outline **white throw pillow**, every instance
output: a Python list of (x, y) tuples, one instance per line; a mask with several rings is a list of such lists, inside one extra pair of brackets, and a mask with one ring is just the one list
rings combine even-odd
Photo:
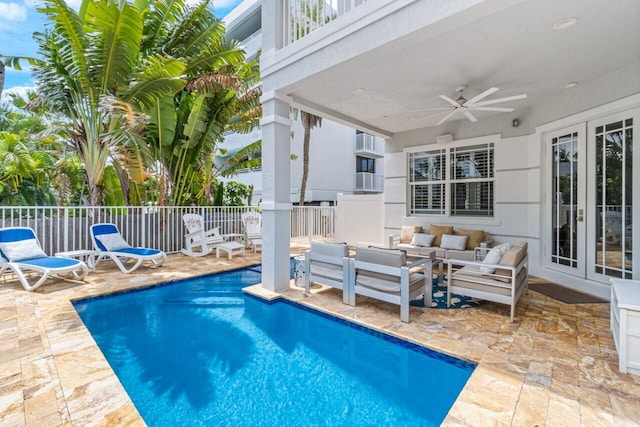
[[(489, 252), (484, 258), (483, 263), (488, 264), (498, 264), (504, 255), (511, 247), (511, 243), (503, 243), (492, 248)], [(480, 269), (483, 273), (492, 274), (495, 272), (495, 268), (489, 267), (480, 267)]]
[(461, 250), (465, 250), (467, 238), (468, 240), (468, 236), (464, 235), (455, 235), (443, 234), (441, 238), (441, 242), (440, 247), (442, 249)]
[(96, 239), (100, 241), (107, 251), (113, 251), (121, 249), (130, 248), (131, 246), (123, 239), (119, 233), (111, 233), (109, 234), (96, 235)]
[(432, 243), (436, 236), (434, 235), (422, 233), (415, 233), (412, 239), (410, 244), (416, 246), (427, 247), (431, 247)]
[(3, 253), (5, 258), (12, 262), (14, 262), (29, 259), (47, 257), (35, 239), (26, 240), (11, 242), (6, 242), (0, 243), (0, 249)]

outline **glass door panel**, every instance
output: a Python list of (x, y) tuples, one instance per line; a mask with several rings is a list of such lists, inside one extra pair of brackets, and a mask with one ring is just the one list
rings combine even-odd
[(594, 253), (595, 273), (613, 277), (632, 278), (633, 264), (632, 243), (633, 221), (633, 133), (634, 121), (632, 117), (599, 125), (594, 127), (595, 145), (595, 209), (596, 210)]
[(585, 276), (584, 250), (585, 244), (584, 206), (586, 182), (585, 149), (585, 140), (586, 128), (584, 124), (551, 133), (546, 137), (548, 150), (547, 163), (550, 167), (551, 175), (550, 188), (547, 194), (547, 204), (550, 208), (550, 221), (548, 225), (547, 234), (549, 243), (546, 255), (546, 263), (549, 267), (582, 277)]

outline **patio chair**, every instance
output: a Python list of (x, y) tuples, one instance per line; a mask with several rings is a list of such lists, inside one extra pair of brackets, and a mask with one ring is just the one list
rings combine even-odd
[(348, 305), (349, 291), (349, 247), (344, 243), (333, 243), (327, 242), (311, 241), (311, 249), (305, 252), (305, 291), (309, 294), (311, 283), (318, 283), (339, 289), (343, 291), (343, 302)]
[[(48, 256), (43, 251), (33, 229), (25, 227), (10, 227), (0, 229), (0, 276), (5, 272), (11, 270), (18, 278), (23, 287), (28, 291), (33, 291), (42, 285), (52, 275), (69, 274), (73, 279), (81, 280), (85, 278), (89, 271), (87, 265), (79, 260), (69, 258)], [(41, 274), (41, 276), (32, 285), (28, 280), (25, 273)]]
[[(109, 259), (115, 262), (121, 271), (126, 274), (130, 273), (137, 269), (144, 261), (150, 261), (155, 266), (160, 267), (167, 259), (165, 252), (159, 250), (140, 247), (131, 247), (123, 238), (115, 224), (109, 223), (100, 223), (91, 225), (90, 232), (94, 248), (97, 252), (97, 256), (95, 260), (95, 265), (104, 260)], [(124, 265), (130, 261), (136, 261), (130, 268)]]
[(253, 240), (262, 238), (261, 223), (261, 213), (253, 211), (249, 211), (242, 214), (241, 218), (245, 229), (245, 236), (248, 243), (249, 243)]
[(430, 296), (432, 284), (430, 277), (432, 271), (425, 272), (424, 264), (430, 262), (430, 258), (418, 258), (408, 263), (405, 251), (389, 249), (371, 248), (356, 248), (355, 260), (350, 265), (350, 282), (348, 304), (356, 306), (356, 295), (362, 295), (395, 304), (400, 305), (401, 318), (402, 322), (409, 322), (409, 315), (410, 301), (417, 298), (422, 294)]
[(448, 264), (447, 304), (449, 307), (452, 293), (495, 302), (510, 305), (510, 323), (514, 322), (516, 304), (520, 297), (528, 288), (528, 275), (526, 266), (528, 261), (528, 245), (525, 241), (510, 246), (502, 256), (491, 257), (497, 250), (499, 253), (504, 244), (491, 249), (483, 262), (474, 262), (463, 260), (449, 259)]
[(205, 225), (204, 218), (198, 214), (183, 214), (183, 220), (188, 233), (184, 235), (185, 243), (185, 247), (180, 251), (185, 255), (193, 257), (199, 257), (204, 256), (210, 253), (220, 244), (226, 241), (225, 236), (221, 235), (218, 226), (209, 230), (205, 230)]

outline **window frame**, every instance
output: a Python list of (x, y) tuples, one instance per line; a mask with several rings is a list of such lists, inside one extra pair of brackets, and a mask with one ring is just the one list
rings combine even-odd
[[(490, 136), (456, 143), (443, 147), (433, 144), (405, 149), (407, 166), (407, 211), (410, 216), (435, 216), (443, 218), (464, 218), (478, 220), (486, 219), (490, 220), (495, 219), (495, 189), (496, 162), (495, 145), (500, 136)], [(444, 172), (444, 178), (439, 180), (416, 180), (415, 169), (415, 159), (427, 157), (437, 155), (443, 156)], [(428, 185), (437, 185), (441, 186), (444, 202), (441, 208), (415, 208), (416, 189)], [(480, 176), (470, 176), (456, 177), (454, 171), (454, 162), (468, 154), (472, 157), (478, 153), (486, 152), (486, 161), (479, 165), (484, 169)], [(473, 191), (481, 197), (484, 190), (489, 192), (485, 200), (479, 199), (481, 206), (475, 209), (456, 209), (454, 201), (455, 193), (454, 188), (462, 184), (466, 185), (468, 191)]]

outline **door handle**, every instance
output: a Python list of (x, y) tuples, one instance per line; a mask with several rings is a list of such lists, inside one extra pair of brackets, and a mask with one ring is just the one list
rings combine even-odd
[(584, 218), (583, 209), (578, 209), (578, 215), (576, 217), (576, 221), (579, 222), (583, 222)]

